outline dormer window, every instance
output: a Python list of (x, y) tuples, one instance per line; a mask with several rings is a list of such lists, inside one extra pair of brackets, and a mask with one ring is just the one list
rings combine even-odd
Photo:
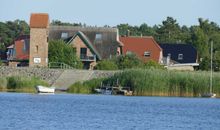
[(179, 54), (178, 56), (178, 60), (183, 60), (183, 54)]
[(149, 51), (145, 51), (144, 53), (144, 57), (150, 57), (151, 53)]
[(96, 33), (95, 39), (98, 40), (102, 40), (102, 34), (98, 33), (97, 35)]
[(65, 39), (68, 38), (68, 33), (66, 32), (62, 32), (61, 35), (61, 39)]

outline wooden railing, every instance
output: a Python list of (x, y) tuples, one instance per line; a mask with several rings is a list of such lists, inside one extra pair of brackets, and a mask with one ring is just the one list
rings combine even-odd
[(48, 64), (48, 68), (59, 69), (74, 69), (74, 68), (64, 63), (58, 62), (51, 62)]
[(96, 61), (96, 55), (90, 56), (84, 55), (86, 54), (81, 54), (80, 56), (80, 60), (83, 61)]

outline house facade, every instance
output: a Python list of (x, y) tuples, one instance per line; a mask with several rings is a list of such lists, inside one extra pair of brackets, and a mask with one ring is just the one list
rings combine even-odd
[(194, 68), (199, 66), (198, 61), (198, 57), (197, 50), (190, 44), (168, 44), (166, 43), (162, 44), (161, 42), (160, 46), (163, 50), (163, 62), (167, 67), (171, 69), (188, 70), (194, 70)]
[(122, 42), (124, 46), (123, 47), (123, 54), (125, 55), (129, 53), (134, 53), (141, 59), (145, 62), (152, 60), (158, 63), (161, 63), (162, 59), (162, 50), (153, 37), (140, 37), (126, 36), (124, 37), (120, 37), (120, 41)]
[(122, 52), (122, 48), (123, 44), (119, 41), (118, 29), (116, 28), (93, 27), (88, 27), (58, 26), (50, 26), (49, 31), (49, 40), (57, 40), (62, 39), (67, 42), (66, 43), (71, 45), (72, 47), (76, 48), (76, 51), (77, 55), (83, 63), (85, 69), (93, 69), (93, 68), (99, 60), (112, 58), (114, 56), (120, 55)]

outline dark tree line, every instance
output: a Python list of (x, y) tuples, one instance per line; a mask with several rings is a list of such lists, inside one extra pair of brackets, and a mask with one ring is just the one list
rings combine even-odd
[(20, 35), (27, 34), (29, 34), (29, 26), (25, 21), (21, 20), (16, 20), (14, 21), (8, 21), (4, 23), (5, 22), (0, 22), (0, 49), (6, 50), (4, 49), (11, 44), (14, 39)]
[[(193, 25), (189, 27), (185, 26), (180, 26), (177, 21), (171, 17), (167, 17), (167, 19), (163, 21), (160, 25), (155, 25), (152, 27), (144, 23), (139, 26), (132, 26), (128, 24), (121, 24), (117, 25), (120, 35), (124, 35), (141, 36), (153, 36), (158, 43), (162, 43), (185, 44), (192, 44), (198, 51), (200, 63), (201, 64), (200, 68), (204, 70), (208, 70), (210, 65), (210, 42), (213, 41), (214, 43), (214, 64), (215, 70), (219, 70), (220, 62), (220, 27), (215, 22), (211, 22), (208, 20), (200, 18), (198, 20), (199, 25)], [(28, 24), (24, 21), (20, 20), (16, 20), (14, 21), (0, 22), (0, 49), (5, 49), (9, 45), (10, 45), (15, 38), (22, 34), (29, 34), (29, 28)], [(58, 20), (53, 20), (51, 25), (58, 25), (79, 26), (84, 27), (88, 25), (79, 23), (72, 23), (62, 22)], [(105, 27), (109, 27), (107, 24)]]

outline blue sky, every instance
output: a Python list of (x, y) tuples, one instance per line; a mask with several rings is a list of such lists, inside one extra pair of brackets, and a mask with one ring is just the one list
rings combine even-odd
[(44, 0), (1, 0), (0, 9), (0, 21), (5, 21), (19, 19), (29, 22), (29, 18), (31, 13), (39, 13), (37, 12), (48, 13), (50, 16), (50, 20), (58, 19), (64, 22), (77, 22), (85, 23), (88, 25), (95, 25), (100, 26), (107, 25), (114, 26), (121, 23), (128, 23), (132, 25), (139, 25), (145, 22), (146, 23), (151, 26), (160, 24), (168, 16), (174, 17), (180, 25), (185, 25), (189, 26), (198, 24), (198, 18), (201, 17), (215, 22), (220, 26), (220, 0), (107, 0)]

